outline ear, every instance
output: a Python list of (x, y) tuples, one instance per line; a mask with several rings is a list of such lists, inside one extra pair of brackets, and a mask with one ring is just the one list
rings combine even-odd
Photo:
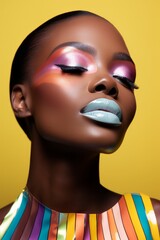
[(23, 118), (30, 116), (31, 116), (31, 113), (28, 106), (26, 99), (26, 90), (24, 85), (20, 84), (16, 85), (15, 85), (12, 90), (11, 95), (11, 101), (12, 107), (16, 117)]

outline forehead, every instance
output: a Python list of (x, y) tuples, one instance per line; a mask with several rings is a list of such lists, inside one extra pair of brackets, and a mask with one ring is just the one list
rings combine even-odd
[(70, 19), (63, 20), (55, 25), (49, 29), (48, 34), (48, 40), (50, 39), (51, 40), (51, 44), (58, 45), (63, 43), (64, 42), (70, 42), (75, 41), (84, 43), (90, 45), (95, 45), (97, 48), (101, 46), (102, 47), (104, 51), (106, 46), (108, 46), (112, 49), (113, 46), (113, 51), (119, 51), (122, 46), (122, 48), (126, 47), (123, 39), (120, 34), (114, 26), (106, 20), (100, 17), (92, 15), (81, 15), (83, 16), (79, 16), (68, 18)]

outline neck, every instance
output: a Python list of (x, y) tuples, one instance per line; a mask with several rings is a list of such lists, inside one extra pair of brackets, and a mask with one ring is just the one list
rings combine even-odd
[[(52, 144), (47, 141), (43, 140), (39, 138), (35, 139), (35, 137), (31, 148), (31, 161), (29, 175), (27, 185), (32, 194), (37, 198), (43, 203), (53, 209), (58, 209), (67, 210), (69, 206), (75, 205), (74, 202), (78, 203), (84, 201), (84, 199), (90, 198), (87, 196), (93, 196), (95, 189), (98, 189), (100, 185), (99, 182), (99, 154), (90, 152), (83, 151), (79, 149), (75, 149), (68, 147), (58, 144)], [(79, 206), (74, 206), (74, 208), (78, 207)]]
[[(85, 150), (73, 148), (74, 147), (67, 147), (60, 144), (50, 143), (40, 138), (36, 138), (32, 141), (31, 152), (31, 159), (29, 175), (28, 179), (27, 186), (30, 192), (41, 202), (45, 205), (52, 209), (63, 212), (90, 212), (101, 211), (104, 207), (103, 201), (108, 193), (101, 185), (99, 181), (99, 154), (94, 152), (90, 152)], [(99, 210), (99, 205), (103, 206)]]

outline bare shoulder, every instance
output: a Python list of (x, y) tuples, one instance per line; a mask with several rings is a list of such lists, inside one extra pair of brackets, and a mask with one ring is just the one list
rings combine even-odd
[(0, 209), (0, 224), (1, 224), (5, 216), (9, 211), (13, 203), (11, 203), (6, 206)]
[(152, 197), (151, 201), (153, 206), (153, 210), (154, 209), (158, 224), (159, 229), (160, 231), (160, 200), (154, 199)]

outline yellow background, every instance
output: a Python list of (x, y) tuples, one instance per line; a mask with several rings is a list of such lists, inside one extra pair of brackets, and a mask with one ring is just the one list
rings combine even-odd
[(17, 48), (26, 35), (39, 25), (53, 16), (66, 11), (81, 9), (92, 11), (105, 17), (109, 20), (119, 29), (126, 41), (132, 56), (137, 65), (137, 82), (140, 88), (136, 93), (138, 107), (136, 117), (129, 130), (121, 147), (116, 153), (109, 155), (103, 155), (101, 163), (101, 182), (107, 187), (120, 193), (129, 192), (145, 192), (153, 197), (160, 198), (160, 189), (159, 185), (160, 179), (160, 142), (159, 138), (160, 132), (160, 50), (160, 1), (158, 0), (98, 0), (59, 0), (28, 0), (24, 1), (20, 0), (13, 0), (11, 1), (1, 0), (0, 5), (0, 110), (0, 207), (15, 199), (25, 185), (26, 181), (29, 163), (29, 156), (30, 144), (15, 120), (10, 107), (8, 92), (9, 77), (12, 58)]

